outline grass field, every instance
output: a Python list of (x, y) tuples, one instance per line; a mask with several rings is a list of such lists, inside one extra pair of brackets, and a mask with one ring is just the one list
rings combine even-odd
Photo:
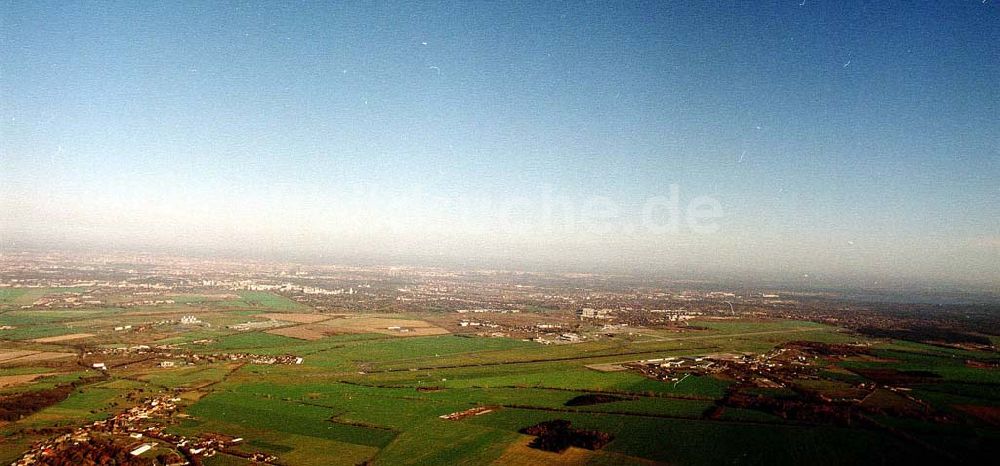
[(29, 305), (35, 301), (48, 295), (58, 293), (81, 292), (86, 291), (86, 288), (72, 287), (39, 287), (37, 288), (8, 288), (0, 289), (0, 304), (5, 304), (21, 306), (22, 305)]
[(5, 304), (16, 300), (27, 292), (27, 289), (21, 288), (0, 288), (0, 304)]
[(238, 291), (239, 299), (235, 300), (221, 301), (212, 303), (221, 306), (232, 307), (264, 309), (276, 311), (298, 311), (307, 310), (308, 307), (284, 297), (269, 292), (249, 291)]
[(379, 447), (387, 445), (397, 435), (393, 430), (359, 426), (347, 423), (337, 422), (334, 418), (338, 413), (333, 409), (325, 407), (289, 401), (273, 397), (252, 395), (247, 393), (229, 393), (221, 392), (207, 396), (189, 408), (188, 413), (199, 419), (253, 427), (338, 441), (346, 443)]

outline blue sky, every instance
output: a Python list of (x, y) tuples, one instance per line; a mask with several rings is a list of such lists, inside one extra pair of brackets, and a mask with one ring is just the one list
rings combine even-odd
[[(489, 263), (716, 273), (974, 283), (995, 287), (1000, 280), (1000, 6), (979, 1), (903, 2), (791, 2), (490, 2), (318, 4), (314, 2), (3, 2), (0, 56), (2, 67), (2, 231), (6, 244), (84, 244), (110, 247), (235, 250), (250, 254), (308, 254), (409, 259), (477, 259)], [(718, 202), (713, 232), (653, 231), (643, 225), (643, 209), (659, 196), (670, 196), (670, 185), (678, 186), (682, 208), (700, 196)]]

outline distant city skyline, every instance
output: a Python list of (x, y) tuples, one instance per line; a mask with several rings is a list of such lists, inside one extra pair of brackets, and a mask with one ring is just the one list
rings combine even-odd
[(430, 263), (467, 263), (512, 267), (644, 271), (679, 275), (736, 276), (835, 281), (960, 284), (995, 289), (1000, 277), (1000, 7), (992, 2), (792, 2), (473, 3), (336, 5), (269, 2), (191, 2), (161, 3), (3, 2), (0, 18), (0, 248), (96, 248)]

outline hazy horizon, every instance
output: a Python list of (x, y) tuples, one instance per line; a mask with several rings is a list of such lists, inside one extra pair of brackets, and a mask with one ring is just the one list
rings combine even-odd
[(344, 6), (261, 3), (120, 4), (6, 3), (0, 12), (0, 132), (0, 248), (96, 248), (287, 257), (482, 264), (527, 268), (615, 270), (724, 277), (811, 278), (817, 283), (941, 283), (995, 290), (1000, 281), (1000, 48), (1000, 6), (979, 1), (840, 3), (792, 1), (766, 3), (505, 4)]

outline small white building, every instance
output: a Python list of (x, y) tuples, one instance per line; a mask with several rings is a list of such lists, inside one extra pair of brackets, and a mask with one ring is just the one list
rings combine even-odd
[(141, 445), (130, 452), (131, 456), (138, 456), (144, 453), (152, 448), (151, 444), (146, 443)]

